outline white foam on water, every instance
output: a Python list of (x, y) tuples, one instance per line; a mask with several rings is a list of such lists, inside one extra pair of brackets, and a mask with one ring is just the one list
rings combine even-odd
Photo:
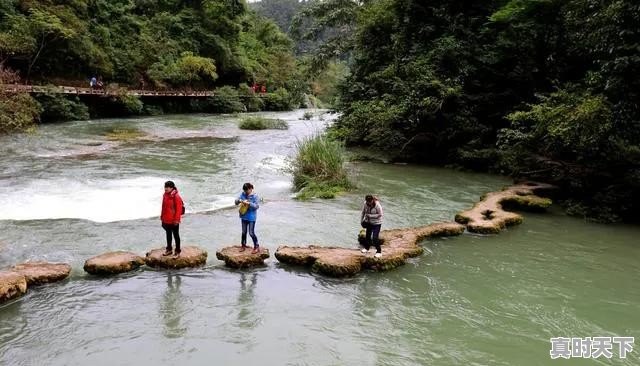
[(275, 180), (277, 181), (273, 181), (263, 184), (263, 187), (267, 188), (284, 189), (290, 189), (293, 185), (291, 181)]
[(69, 179), (35, 180), (22, 187), (3, 187), (0, 191), (0, 200), (8, 208), (0, 211), (0, 220), (30, 220), (71, 218), (84, 219), (97, 222), (108, 222), (146, 218), (160, 215), (163, 190), (163, 186), (165, 179), (156, 177), (140, 177), (129, 179), (107, 180), (86, 180), (82, 181)]
[(264, 158), (257, 162), (255, 166), (259, 168), (264, 168), (275, 171), (280, 171), (288, 167), (289, 167), (289, 163), (287, 157), (279, 155), (271, 155)]

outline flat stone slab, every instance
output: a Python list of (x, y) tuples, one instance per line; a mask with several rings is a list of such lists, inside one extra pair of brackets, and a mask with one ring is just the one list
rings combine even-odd
[(195, 246), (186, 246), (181, 248), (181, 254), (178, 256), (165, 256), (161, 255), (165, 252), (165, 248), (154, 249), (146, 254), (145, 263), (149, 266), (154, 268), (175, 269), (195, 267), (201, 266), (205, 264), (207, 259), (208, 253), (204, 250)]
[(27, 262), (16, 265), (10, 269), (24, 276), (29, 286), (39, 285), (61, 281), (68, 277), (71, 271), (71, 266), (64, 263), (53, 263), (38, 261)]
[(27, 282), (25, 276), (15, 272), (9, 271), (0, 271), (0, 304), (23, 295), (27, 289)]
[(91, 258), (85, 261), (84, 268), (85, 271), (91, 274), (98, 275), (109, 275), (122, 273), (134, 270), (145, 264), (145, 259), (135, 253), (123, 251), (116, 251), (114, 252), (108, 252)]
[(379, 234), (382, 241), (382, 258), (375, 258), (373, 252), (366, 254), (361, 253), (359, 249), (353, 249), (337, 247), (328, 247), (313, 245), (301, 247), (280, 246), (274, 254), (278, 261), (289, 264), (305, 266), (310, 266), (312, 270), (322, 274), (334, 277), (351, 276), (365, 269), (384, 271), (392, 269), (405, 264), (407, 258), (415, 257), (423, 254), (423, 248), (417, 244), (422, 240), (431, 237), (453, 236), (463, 234), (464, 226), (454, 222), (443, 222), (415, 228), (384, 230)]
[(471, 209), (461, 212), (455, 216), (455, 221), (462, 224), (466, 225), (468, 231), (476, 233), (487, 234), (497, 234), (506, 227), (523, 223), (523, 216), (514, 212), (507, 211), (504, 209), (517, 209), (527, 211), (545, 211), (553, 202), (549, 199), (538, 196), (537, 194), (544, 194), (555, 189), (552, 185), (542, 183), (528, 182), (508, 187), (501, 191), (489, 193), (483, 196), (479, 202), (474, 205)]
[(241, 245), (237, 245), (235, 246), (229, 246), (217, 251), (216, 254), (217, 259), (224, 261), (226, 266), (233, 268), (246, 268), (264, 265), (264, 261), (270, 257), (269, 250), (261, 247), (259, 253), (252, 254), (252, 247), (247, 247), (245, 251), (241, 252)]

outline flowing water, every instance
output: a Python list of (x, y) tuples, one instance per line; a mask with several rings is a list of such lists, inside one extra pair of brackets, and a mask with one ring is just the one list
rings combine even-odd
[[(368, 163), (349, 165), (359, 190), (333, 200), (301, 202), (291, 199), (291, 178), (285, 167), (298, 139), (323, 129), (331, 115), (301, 121), (302, 111), (264, 115), (287, 119), (290, 130), (239, 131), (236, 116), (185, 115), (70, 123), (44, 126), (34, 134), (1, 137), (0, 184), (0, 268), (28, 260), (62, 261), (74, 266), (68, 281), (30, 289), (24, 297), (0, 306), (0, 365), (547, 365), (552, 363), (583, 365), (639, 365), (639, 348), (625, 359), (550, 361), (550, 337), (640, 336), (640, 252), (638, 227), (592, 224), (562, 215), (557, 209), (548, 214), (525, 214), (525, 223), (495, 236), (467, 235), (423, 242), (426, 254), (389, 273), (364, 273), (348, 279), (330, 279), (270, 259), (264, 268), (242, 271), (226, 269), (213, 255), (217, 249), (239, 242), (240, 224), (232, 202), (245, 181), (252, 181), (262, 199), (256, 230), (262, 244), (273, 252), (281, 244), (317, 244), (354, 246), (363, 194), (378, 193), (385, 208), (385, 228), (405, 227), (452, 219), (457, 212), (471, 206), (481, 195), (510, 183), (502, 177), (423, 167)], [(164, 234), (158, 219), (164, 180), (175, 180), (188, 208), (181, 227), (183, 245), (196, 244), (209, 251), (209, 260), (204, 268), (172, 271), (146, 269), (110, 278), (94, 278), (81, 269), (85, 259), (107, 251), (126, 249), (142, 254), (148, 249), (162, 246)], [(145, 140), (117, 144), (105, 138), (109, 131), (134, 127), (147, 134)]]

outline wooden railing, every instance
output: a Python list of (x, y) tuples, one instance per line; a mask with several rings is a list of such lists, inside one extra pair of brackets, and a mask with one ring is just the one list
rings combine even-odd
[[(46, 93), (61, 94), (84, 95), (123, 95), (159, 97), (211, 97), (215, 96), (214, 91), (173, 90), (144, 90), (126, 89), (122, 88), (116, 89), (84, 88), (80, 87), (60, 86), (43, 86), (33, 85), (11, 84), (0, 84), (0, 90), (9, 93), (23, 93), (42, 94)], [(263, 97), (267, 95), (266, 93), (256, 93), (255, 97)], [(248, 96), (239, 96), (243, 98)]]

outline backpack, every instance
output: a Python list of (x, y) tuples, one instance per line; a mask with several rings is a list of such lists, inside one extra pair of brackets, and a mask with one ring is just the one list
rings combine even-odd
[(182, 204), (182, 210), (181, 215), (184, 215), (186, 211), (186, 209), (185, 205), (184, 200), (183, 201), (181, 197), (180, 197)]

